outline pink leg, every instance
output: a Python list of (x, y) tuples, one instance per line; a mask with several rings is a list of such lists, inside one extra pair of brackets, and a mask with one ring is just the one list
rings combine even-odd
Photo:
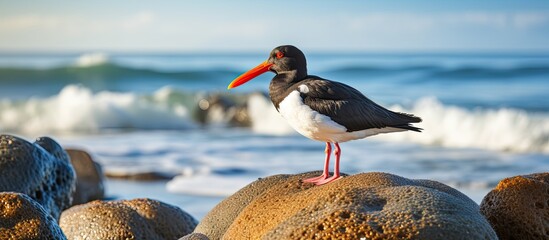
[(335, 145), (336, 149), (335, 148), (335, 153), (336, 159), (334, 167), (334, 172), (333, 176), (330, 177), (319, 181), (315, 182), (316, 185), (322, 185), (339, 179), (340, 177), (341, 179), (340, 172), (339, 164), (340, 162), (341, 150), (338, 143), (336, 141)]
[(305, 179), (304, 178), (303, 182), (314, 183), (327, 179), (329, 175), (329, 164), (331, 152), (331, 144), (328, 142), (326, 142), (325, 154), (326, 154), (323, 172), (321, 176)]

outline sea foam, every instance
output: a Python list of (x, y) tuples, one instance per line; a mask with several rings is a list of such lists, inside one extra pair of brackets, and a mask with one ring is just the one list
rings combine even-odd
[(76, 85), (68, 85), (59, 94), (48, 98), (32, 98), (26, 101), (6, 100), (0, 101), (0, 130), (35, 134), (57, 132), (93, 132), (98, 130), (115, 128), (122, 129), (128, 128), (145, 129), (186, 129), (194, 126), (193, 122), (189, 120), (187, 108), (179, 104), (172, 104), (167, 100), (167, 94), (165, 89), (160, 90), (153, 94), (152, 98), (140, 96), (133, 93), (120, 93), (104, 91), (95, 93), (84, 87)]
[(98, 52), (96, 53), (90, 53), (84, 54), (78, 57), (75, 62), (74, 65), (78, 67), (88, 67), (95, 66), (108, 63), (109, 59), (108, 55), (104, 53)]
[(518, 152), (536, 152), (549, 153), (549, 116), (544, 113), (529, 113), (525, 111), (511, 108), (485, 109), (478, 108), (470, 110), (454, 106), (448, 106), (443, 104), (435, 98), (426, 97), (419, 100), (409, 110), (397, 105), (391, 108), (396, 111), (409, 111), (423, 118), (423, 123), (417, 125), (425, 129), (423, 133), (419, 134), (408, 133), (382, 136), (383, 140), (400, 141), (411, 141), (417, 143), (429, 145), (439, 145), (447, 147), (474, 148)]
[(276, 135), (286, 135), (296, 133), (278, 112), (277, 112), (272, 103), (272, 102), (261, 94), (255, 93), (250, 96), (248, 100), (248, 112), (250, 117), (252, 121), (252, 128), (254, 132), (263, 134)]

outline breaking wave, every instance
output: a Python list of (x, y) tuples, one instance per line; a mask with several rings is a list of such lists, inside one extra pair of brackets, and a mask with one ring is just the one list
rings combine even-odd
[(80, 67), (88, 67), (105, 64), (108, 63), (109, 59), (108, 55), (104, 53), (98, 53), (92, 53), (84, 54), (77, 58), (75, 62), (75, 66)]
[(8, 131), (26, 133), (77, 132), (94, 132), (106, 129), (185, 129), (193, 127), (194, 123), (189, 118), (188, 108), (181, 104), (169, 100), (175, 95), (170, 89), (162, 89), (157, 91), (150, 96), (141, 96), (131, 93), (118, 93), (106, 91), (95, 93), (88, 89), (77, 85), (68, 85), (59, 94), (48, 98), (33, 98), (24, 101), (8, 100), (0, 100), (0, 130), (4, 132)]
[(448, 147), (471, 148), (478, 148), (494, 150), (518, 152), (538, 152), (549, 153), (549, 115), (545, 113), (532, 113), (521, 110), (509, 108), (489, 109), (483, 109), (479, 108), (470, 110), (455, 106), (446, 106), (435, 98), (426, 97), (419, 100), (409, 109), (397, 105), (392, 107), (391, 110), (410, 112), (422, 117), (423, 121), (419, 126), (425, 129), (423, 133), (419, 134), (404, 133), (400, 134), (389, 134), (382, 136), (382, 139), (396, 141), (408, 141), (428, 145), (438, 145)]

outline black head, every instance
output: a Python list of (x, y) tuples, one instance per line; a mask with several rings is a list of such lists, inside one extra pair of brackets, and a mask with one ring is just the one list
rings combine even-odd
[(279, 46), (272, 50), (268, 59), (257, 66), (244, 73), (232, 81), (227, 88), (229, 89), (237, 87), (249, 81), (257, 76), (266, 72), (271, 71), (277, 74), (273, 80), (277, 79), (286, 82), (293, 82), (303, 80), (307, 75), (306, 60), (304, 54), (296, 47), (289, 45), (285, 45), (283, 46)]
[(277, 74), (289, 71), (297, 71), (298, 75), (303, 76), (307, 76), (306, 59), (302, 51), (296, 47), (291, 45), (285, 45), (274, 48), (271, 52), (269, 58), (266, 62), (274, 64), (269, 69)]

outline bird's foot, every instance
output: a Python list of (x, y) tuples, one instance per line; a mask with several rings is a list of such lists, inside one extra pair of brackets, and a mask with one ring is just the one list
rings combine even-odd
[(334, 175), (334, 176), (321, 180), (314, 182), (315, 184), (319, 186), (320, 185), (326, 184), (337, 180), (341, 178), (342, 178), (342, 177), (338, 175)]
[(304, 182), (311, 183), (315, 183), (315, 184), (320, 181), (322, 181), (328, 178), (328, 175), (327, 174), (323, 174), (317, 177), (309, 178), (301, 180)]

